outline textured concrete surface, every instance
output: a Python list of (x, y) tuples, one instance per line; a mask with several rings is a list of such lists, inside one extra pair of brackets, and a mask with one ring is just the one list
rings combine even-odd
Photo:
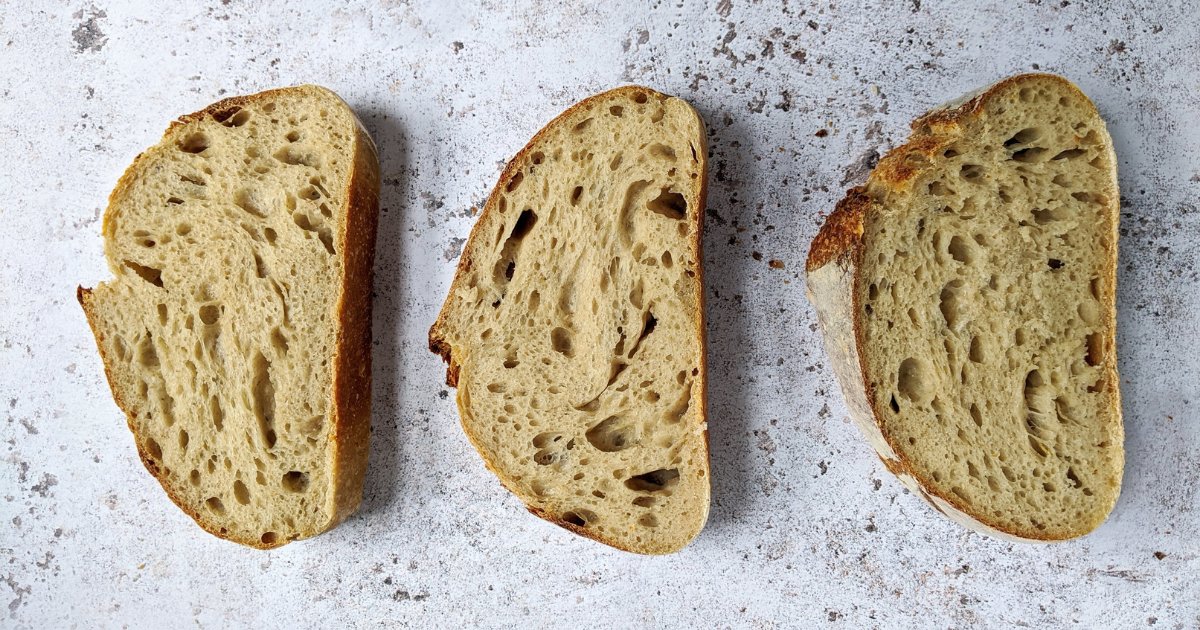
[[(814, 3), (797, 0), (430, 2), (396, 0), (316, 6), (231, 0), (176, 6), (99, 1), (0, 3), (0, 214), (6, 231), (0, 251), (0, 628), (314, 627), (1079, 628), (1200, 628), (1200, 496), (1200, 283), (1195, 266), (1200, 249), (1200, 11), (1194, 3), (859, 1)], [(808, 242), (845, 187), (860, 180), (876, 155), (903, 141), (909, 121), (928, 107), (1003, 76), (1038, 69), (1060, 73), (1081, 85), (1107, 118), (1120, 161), (1122, 204), (1119, 345), (1127, 436), (1127, 465), (1122, 498), (1106, 525), (1082, 540), (1045, 547), (1000, 543), (965, 531), (902, 490), (849, 421), (819, 338), (801, 273)], [(335, 532), (269, 553), (210, 538), (175, 508), (138, 462), (122, 416), (113, 404), (73, 289), (106, 279), (99, 222), (110, 188), (138, 152), (156, 142), (169, 120), (225, 96), (304, 82), (329, 85), (357, 109), (379, 144), (384, 178), (377, 264), (372, 454), (363, 508)], [(708, 121), (712, 159), (706, 252), (708, 268), (713, 504), (709, 526), (689, 548), (669, 558), (638, 558), (584, 540), (530, 516), (487, 472), (461, 432), (439, 359), (425, 349), (425, 335), (448, 286), (459, 250), (502, 165), (545, 122), (583, 96), (632, 81), (689, 99)]]

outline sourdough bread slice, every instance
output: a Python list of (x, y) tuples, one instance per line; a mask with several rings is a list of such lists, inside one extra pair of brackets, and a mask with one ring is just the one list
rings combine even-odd
[(380, 176), (374, 144), (354, 112), (331, 91), (317, 86), (299, 86), (224, 100), (171, 124), (160, 143), (139, 156), (120, 179), (102, 222), (107, 261), (115, 278), (90, 290), (80, 288), (77, 295), (94, 333), (115, 400), (126, 415), (142, 461), (176, 503), (209, 533), (252, 547), (270, 548), (327, 531), (358, 508), (369, 450), (371, 291)]
[(1053, 541), (1082, 536), (1100, 525), (1113, 507), (1120, 489), (1124, 452), (1115, 346), (1115, 274), (1117, 258), (1118, 189), (1113, 144), (1094, 105), (1074, 84), (1054, 75), (1032, 74), (1009, 78), (915, 120), (911, 139), (882, 159), (864, 186), (850, 190), (813, 241), (807, 261), (808, 289), (851, 414), (887, 466), (907, 487), (960, 524), (1006, 540)]
[(683, 548), (703, 527), (709, 507), (704, 314), (701, 245), (707, 170), (706, 137), (702, 119), (685, 101), (631, 85), (585, 99), (551, 122), (508, 164), (470, 236), (441, 314), (430, 330), (430, 347), (449, 363), (447, 383), (458, 388), (457, 401), (464, 430), (491, 470), (537, 515), (574, 532), (624, 550), (648, 554), (669, 553)]

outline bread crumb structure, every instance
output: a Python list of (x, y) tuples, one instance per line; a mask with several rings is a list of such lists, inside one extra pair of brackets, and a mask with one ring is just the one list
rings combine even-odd
[(915, 121), (910, 141), (883, 158), (865, 186), (851, 190), (814, 241), (808, 260), (808, 284), (851, 412), (886, 463), (911, 488), (957, 521), (989, 534), (1021, 540), (1060, 540), (1081, 536), (1101, 524), (1114, 505), (1120, 489), (1124, 455), (1115, 349), (1115, 282), (1118, 206), (1115, 158), (1110, 137), (1094, 106), (1073, 84), (1052, 75), (1022, 75), (997, 84)]
[(552, 122), (509, 164), (472, 233), (443, 311), (430, 333), (431, 349), (446, 357), (464, 429), (492, 471), (538, 515), (575, 532), (619, 548), (642, 553), (668, 553), (684, 547), (704, 526), (709, 501), (701, 241), (707, 162), (704, 126), (687, 103), (637, 86), (610, 91), (585, 100)]
[(115, 279), (78, 293), (101, 352), (114, 397), (127, 416), (143, 461), (174, 501), (210, 533), (247, 545), (268, 549), (328, 530), (358, 508), (366, 462), (369, 434), (371, 285), (379, 182), (375, 146), (347, 104), (325, 88), (302, 86), (229, 99), (173, 123), (161, 142), (137, 158), (113, 192), (103, 223), (106, 256)]

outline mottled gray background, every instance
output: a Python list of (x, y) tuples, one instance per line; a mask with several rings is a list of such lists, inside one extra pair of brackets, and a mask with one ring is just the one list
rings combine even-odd
[[(335, 627), (1054, 628), (1200, 628), (1200, 519), (1195, 481), (1200, 477), (1200, 290), (1195, 266), (1200, 247), (1200, 7), (1191, 2), (1030, 2), (745, 0), (449, 2), (392, 0), (328, 5), (220, 0), (186, 6), (100, 1), (0, 3), (0, 404), (0, 627)], [(808, 242), (846, 187), (861, 180), (875, 156), (904, 141), (909, 121), (928, 107), (1003, 76), (1038, 69), (1064, 74), (1091, 95), (1109, 124), (1119, 158), (1122, 210), (1118, 343), (1127, 434), (1124, 494), (1105, 526), (1081, 540), (1047, 547), (999, 543), (956, 526), (901, 489), (850, 423), (823, 351), (801, 273)], [(331, 86), (358, 111), (379, 145), (384, 179), (377, 259), (372, 452), (362, 511), (330, 534), (265, 553), (206, 535), (173, 505), (140, 465), (73, 292), (107, 278), (99, 229), (107, 195), (124, 168), (176, 117), (227, 96), (306, 82)], [(554, 115), (589, 94), (634, 81), (690, 100), (708, 122), (712, 159), (707, 230), (713, 503), (708, 527), (690, 547), (673, 557), (643, 558), (611, 550), (536, 519), (488, 473), (460, 430), (439, 359), (426, 350), (426, 332), (443, 298), (464, 238), (505, 161)]]

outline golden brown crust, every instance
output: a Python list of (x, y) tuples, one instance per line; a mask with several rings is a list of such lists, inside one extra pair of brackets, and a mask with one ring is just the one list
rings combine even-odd
[[(347, 192), (347, 221), (338, 237), (342, 261), (343, 289), (337, 308), (339, 331), (334, 358), (334, 375), (331, 410), (333, 430), (330, 438), (334, 455), (332, 518), (325, 528), (308, 535), (316, 535), (333, 528), (356, 510), (360, 503), (369, 449), (371, 382), (371, 333), (372, 311), (371, 286), (378, 215), (379, 170), (374, 143), (356, 116), (356, 152)], [(142, 463), (174, 503), (209, 534), (257, 549), (272, 549), (291, 542), (296, 536), (267, 544), (258, 537), (243, 537), (222, 527), (190, 507), (173, 489), (157, 461), (149, 455), (133, 424), (133, 408), (125, 401), (114, 375), (113, 362), (106, 353), (105, 334), (98, 321), (92, 301), (92, 290), (78, 287), (77, 296), (96, 340), (107, 380), (117, 406), (124, 412)], [(178, 127), (210, 117), (222, 120), (244, 105), (302, 91), (305, 85), (228, 98), (170, 123), (161, 141), (171, 138)], [(115, 228), (113, 205), (132, 185), (139, 172), (138, 164), (149, 152), (141, 152), (124, 172), (109, 198), (102, 229), (106, 236)]]
[(333, 431), (330, 438), (334, 454), (334, 492), (332, 518), (325, 531), (334, 527), (356, 511), (360, 505), (369, 452), (371, 394), (372, 291), (380, 189), (380, 173), (375, 145), (359, 119), (355, 115), (356, 151), (347, 199), (346, 217), (339, 239), (342, 262), (342, 293), (338, 306), (339, 329), (334, 359), (333, 400)]
[[(695, 229), (691, 233), (689, 246), (695, 257), (697, 288), (695, 299), (697, 306), (696, 325), (700, 335), (701, 351), (699, 371), (694, 382), (698, 382), (699, 413), (704, 425), (705, 457), (704, 468), (706, 484), (710, 478), (707, 420), (708, 385), (706, 351), (707, 337), (705, 312), (703, 243), (704, 213), (707, 196), (708, 154), (706, 133), (701, 119), (699, 133), (702, 146), (696, 148), (696, 158), (700, 166), (698, 198)], [(575, 104), (549, 122), (510, 160), (498, 179), (475, 225), (484, 225), (492, 212), (498, 212), (499, 201), (509, 182), (526, 163), (526, 158), (544, 138), (565, 121), (603, 101), (618, 97), (633, 97), (640, 94), (662, 102), (674, 98), (643, 86), (628, 85), (594, 95)], [(544, 509), (529, 505), (527, 499), (500, 469), (482, 453), (486, 452), (476, 440), (467, 424), (465, 412), (460, 402), (460, 422), (469, 440), (482, 457), (486, 466), (500, 481), (502, 486), (525, 501), (528, 512), (575, 533), (621, 550), (637, 553), (667, 553), (675, 550), (631, 549), (617, 539), (604, 536), (595, 531), (568, 522)], [(454, 356), (454, 350), (444, 332), (454, 307), (449, 297), (429, 331), (429, 348), (447, 363), (446, 384), (458, 388), (460, 366)], [(466, 242), (452, 282), (449, 294), (468, 277), (474, 263), (471, 257), (479, 230), (473, 229)]]
[[(932, 163), (931, 158), (951, 145), (962, 134), (964, 125), (983, 115), (989, 102), (1014, 86), (1027, 81), (1049, 80), (1077, 93), (1081, 99), (1091, 102), (1074, 84), (1057, 75), (1030, 73), (1005, 79), (930, 111), (912, 123), (913, 134), (907, 143), (892, 150), (881, 160), (865, 185), (850, 189), (827, 219), (810, 246), (806, 267), (809, 276), (831, 264), (851, 279), (853, 348), (829, 348), (830, 354), (847, 351), (857, 355), (855, 384), (862, 388), (868, 405), (872, 427), (861, 426), (886, 468), (941, 513), (971, 529), (1006, 540), (1037, 542), (1064, 540), (1083, 535), (1086, 531), (1065, 538), (1031, 527), (1008, 527), (993, 516), (967, 505), (956, 494), (939, 492), (932, 481), (898, 449), (876, 404), (866, 372), (865, 351), (859, 301), (859, 259), (866, 220), (882, 204), (881, 198), (889, 191), (902, 190), (926, 166)], [(1111, 290), (1108, 296), (1109, 325), (1104, 379), (1114, 394), (1118, 431), (1124, 436), (1120, 420), (1119, 389), (1115, 358), (1115, 297), (1119, 200), (1115, 188), (1108, 197), (1111, 218), (1110, 257), (1106, 279)], [(876, 444), (868, 431), (877, 431), (885, 444)], [(1111, 180), (1116, 181), (1115, 156), (1110, 156), (1114, 170)]]
[(837, 203), (835, 211), (828, 216), (824, 224), (810, 245), (806, 261), (806, 271), (812, 271), (822, 267), (834, 260), (839, 260), (852, 254), (861, 243), (865, 213), (873, 202), (862, 187), (856, 187), (848, 190), (845, 197)]

